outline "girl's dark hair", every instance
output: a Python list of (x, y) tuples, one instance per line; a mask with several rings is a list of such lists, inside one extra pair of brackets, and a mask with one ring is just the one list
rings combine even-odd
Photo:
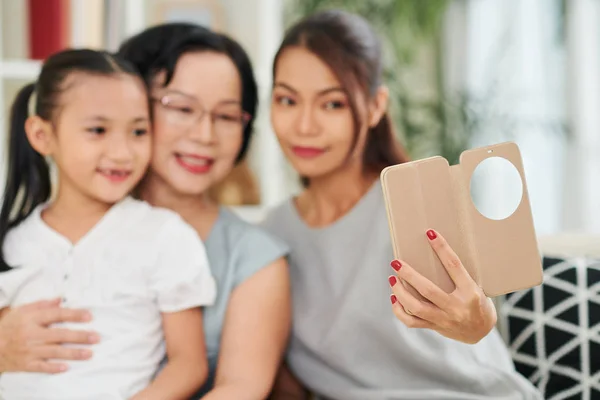
[(236, 160), (236, 164), (246, 156), (253, 130), (253, 124), (258, 105), (258, 91), (251, 63), (247, 54), (237, 42), (222, 34), (217, 33), (198, 25), (187, 23), (166, 23), (149, 28), (125, 41), (117, 53), (132, 63), (136, 66), (150, 87), (157, 73), (165, 72), (166, 76), (164, 86), (168, 85), (173, 77), (176, 65), (180, 57), (186, 53), (193, 52), (211, 51), (223, 54), (230, 58), (238, 71), (242, 85), (242, 109), (252, 116), (243, 133), (243, 139), (241, 148)]
[[(37, 82), (28, 84), (19, 91), (12, 105), (10, 115), (7, 176), (3, 202), (0, 212), (0, 273), (11, 269), (4, 256), (3, 246), (8, 232), (28, 217), (35, 208), (49, 200), (51, 193), (51, 182), (49, 165), (44, 156), (35, 151), (29, 142), (25, 130), (25, 123), (30, 115), (36, 115), (46, 121), (54, 122), (61, 107), (61, 95), (69, 88), (65, 84), (68, 77), (74, 73), (80, 73), (107, 76), (118, 74), (129, 74), (139, 77), (136, 69), (130, 64), (106, 52), (84, 49), (66, 50), (50, 56), (43, 65)], [(35, 92), (35, 98), (31, 98)]]
[[(368, 22), (360, 16), (339, 10), (329, 10), (314, 14), (303, 19), (294, 25), (287, 31), (275, 57), (273, 67), (274, 79), (278, 60), (286, 48), (299, 46), (305, 48), (313, 53), (329, 66), (345, 90), (349, 100), (355, 128), (353, 145), (350, 154), (356, 145), (361, 128), (364, 124), (359, 110), (355, 92), (357, 88), (362, 91), (367, 99), (375, 95), (382, 83), (383, 61), (380, 41)], [(364, 169), (366, 173), (380, 173), (385, 167), (409, 161), (404, 149), (397, 140), (389, 114), (386, 112), (376, 126), (371, 128), (367, 137), (363, 157)], [(302, 181), (307, 184), (306, 178)]]

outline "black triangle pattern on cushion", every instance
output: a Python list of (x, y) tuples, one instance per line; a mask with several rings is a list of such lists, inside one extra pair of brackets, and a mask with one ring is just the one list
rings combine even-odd
[[(587, 276), (588, 286), (591, 286), (599, 282), (600, 282), (600, 270), (598, 269), (589, 269), (587, 272)], [(598, 264), (594, 266), (598, 267)]]
[(567, 343), (573, 340), (577, 340), (577, 335), (553, 327), (545, 324), (544, 331), (544, 337), (551, 340), (545, 340), (545, 353), (549, 355), (553, 354)]
[(514, 305), (514, 307), (522, 308), (526, 310), (531, 310), (533, 307), (533, 292), (529, 291), (531, 292), (524, 293), (520, 300), (517, 301)]
[(535, 338), (536, 339), (534, 335), (529, 335), (523, 343), (519, 346), (520, 352), (521, 354), (530, 356), (531, 357), (537, 357), (536, 342)]
[(588, 304), (588, 319), (591, 326), (596, 326), (600, 321), (600, 304), (590, 301)]
[(578, 326), (579, 324), (579, 309), (577, 305), (574, 305), (574, 306), (555, 316), (556, 319)]
[[(511, 321), (510, 330), (510, 336), (512, 337), (516, 337), (520, 335), (527, 327), (531, 325), (531, 321), (527, 319), (521, 318), (514, 316)], [(530, 351), (535, 351), (535, 343), (531, 342), (533, 343), (531, 344), (532, 350)]]
[(600, 399), (600, 260), (582, 257), (565, 259), (553, 257), (543, 257), (544, 283), (540, 286), (505, 296), (499, 314), (501, 321), (502, 333), (509, 346), (517, 370), (539, 388), (544, 398), (549, 400), (568, 399)]
[[(571, 268), (566, 270), (562, 273), (556, 275), (555, 277), (564, 281), (574, 283), (572, 284), (577, 285), (577, 272), (575, 268)], [(589, 278), (588, 281), (589, 283)]]
[(581, 366), (581, 348), (578, 346), (572, 350), (555, 361), (556, 364), (566, 367)]
[(546, 286), (548, 287), (544, 287), (543, 294), (543, 301), (544, 311), (547, 311), (555, 306), (573, 296), (572, 294), (565, 290), (550, 286)]

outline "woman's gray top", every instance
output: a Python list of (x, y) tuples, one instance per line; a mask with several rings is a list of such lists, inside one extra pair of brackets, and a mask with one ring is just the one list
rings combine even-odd
[(408, 328), (393, 315), (389, 298), (391, 291), (387, 279), (393, 272), (389, 264), (393, 256), (381, 186), (376, 182), (354, 208), (340, 220), (325, 228), (310, 228), (301, 219), (291, 199), (273, 210), (262, 225), (291, 246), (290, 262), (293, 297), (293, 330), (287, 358), (290, 368), (303, 383), (322, 398), (341, 400), (367, 400), (426, 399), (430, 400), (541, 399), (540, 395), (529, 382), (515, 371), (509, 353), (497, 331), (493, 331), (476, 345), (467, 345), (444, 337), (434, 331)]

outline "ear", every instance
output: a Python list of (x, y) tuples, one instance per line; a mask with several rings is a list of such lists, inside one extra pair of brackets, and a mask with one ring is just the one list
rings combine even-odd
[(53, 134), (52, 125), (48, 122), (36, 115), (28, 118), (25, 123), (25, 131), (28, 140), (33, 149), (42, 155), (45, 156), (51, 155), (53, 147)]
[(385, 86), (380, 86), (377, 91), (371, 102), (370, 112), (369, 119), (369, 127), (372, 128), (376, 126), (379, 122), (387, 110), (388, 103), (389, 99), (389, 89)]

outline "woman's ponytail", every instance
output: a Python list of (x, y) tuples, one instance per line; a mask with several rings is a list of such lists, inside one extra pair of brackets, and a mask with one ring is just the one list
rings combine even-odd
[(367, 137), (365, 148), (363, 155), (363, 161), (364, 167), (367, 172), (372, 172), (379, 173), (384, 168), (392, 165), (399, 164), (409, 161), (409, 158), (405, 150), (398, 141), (395, 134), (393, 124), (387, 111), (382, 117), (377, 125), (371, 129)]

